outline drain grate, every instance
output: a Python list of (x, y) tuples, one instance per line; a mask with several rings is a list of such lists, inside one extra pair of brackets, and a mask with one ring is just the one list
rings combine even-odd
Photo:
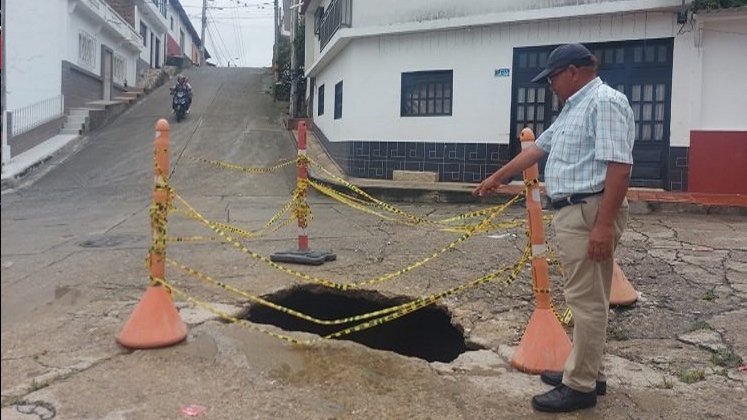
[(130, 243), (134, 243), (142, 239), (142, 236), (122, 234), (112, 234), (110, 235), (92, 235), (87, 239), (78, 243), (78, 246), (85, 248), (105, 248), (114, 247)]
[[(375, 349), (391, 351), (407, 356), (420, 358), (428, 361), (451, 362), (467, 349), (463, 333), (451, 323), (451, 314), (442, 306), (431, 305), (399, 318), (372, 328), (341, 337), (341, 339), (354, 341)], [(306, 285), (283, 290), (263, 298), (275, 303), (294, 309), (320, 319), (337, 319), (370, 312), (407, 302), (412, 299), (406, 297), (388, 298), (376, 292), (360, 290), (345, 292), (314, 285)], [(251, 305), (245, 319), (255, 323), (274, 325), (288, 331), (302, 331), (324, 336), (343, 329), (352, 325), (337, 325), (331, 326), (315, 324), (260, 305)]]

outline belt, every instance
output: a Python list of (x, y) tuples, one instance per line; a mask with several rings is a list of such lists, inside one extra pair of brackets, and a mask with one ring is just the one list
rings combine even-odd
[(573, 194), (567, 197), (560, 199), (551, 201), (552, 208), (556, 209), (560, 209), (567, 206), (572, 205), (581, 204), (587, 202), (583, 199), (585, 198), (601, 194), (605, 191), (603, 189), (602, 191), (589, 193), (583, 193)]

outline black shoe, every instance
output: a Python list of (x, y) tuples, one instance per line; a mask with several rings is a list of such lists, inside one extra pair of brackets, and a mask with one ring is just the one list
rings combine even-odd
[[(544, 383), (555, 386), (562, 384), (563, 372), (559, 372), (545, 371), (540, 376), (540, 378)], [(596, 394), (600, 396), (606, 395), (606, 382), (597, 380), (596, 383)]]
[(544, 412), (567, 412), (594, 407), (597, 401), (596, 393), (594, 391), (586, 392), (580, 392), (561, 384), (546, 393), (534, 396), (532, 399), (532, 407), (536, 410)]

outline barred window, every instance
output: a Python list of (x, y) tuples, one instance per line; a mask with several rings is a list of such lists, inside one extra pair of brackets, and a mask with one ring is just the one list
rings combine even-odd
[(320, 116), (324, 114), (324, 85), (321, 85), (318, 89), (318, 116)]
[(434, 71), (409, 72), (401, 74), (401, 116), (452, 116), (452, 96), (453, 70)]
[(117, 54), (115, 54), (113, 58), (113, 77), (115, 82), (121, 84), (125, 83), (126, 73), (126, 63), (125, 58)]
[(146, 46), (147, 46), (147, 37), (148, 27), (142, 22), (140, 22), (140, 34), (143, 40), (143, 45)]
[(90, 35), (80, 30), (79, 36), (78, 62), (85, 67), (92, 69), (95, 69), (96, 60), (95, 59), (95, 39)]
[(342, 117), (343, 103), (343, 82), (341, 81), (335, 85), (335, 94), (334, 115), (334, 119), (339, 119)]

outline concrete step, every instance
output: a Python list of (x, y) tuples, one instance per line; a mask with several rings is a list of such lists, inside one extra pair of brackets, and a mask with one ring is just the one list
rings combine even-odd
[(125, 89), (127, 93), (136, 93), (143, 94), (144, 92), (144, 88), (138, 87), (129, 87)]
[(81, 124), (85, 123), (88, 118), (88, 114), (82, 115), (84, 114), (71, 114), (66, 117), (66, 123), (72, 124), (76, 123)]
[(89, 111), (91, 111), (87, 108), (71, 108), (69, 111), (69, 115), (72, 116), (83, 116), (87, 117), (89, 115)]
[(119, 96), (112, 98), (115, 101), (117, 101), (130, 104), (138, 98), (133, 97), (123, 96)]
[(96, 109), (103, 110), (110, 106), (119, 104), (122, 102), (111, 100), (97, 100), (95, 101), (87, 102), (86, 105), (87, 106), (91, 108)]
[(139, 97), (144, 93), (140, 92), (135, 92), (125, 91), (127, 92), (122, 92), (117, 96), (124, 97), (128, 97), (137, 98)]
[(79, 135), (81, 132), (81, 128), (79, 127), (75, 128), (71, 128), (63, 127), (63, 128), (60, 132), (60, 134), (66, 135), (64, 134), (70, 134)]
[(79, 120), (73, 119), (75, 120), (70, 120), (66, 121), (63, 125), (63, 128), (80, 128), (85, 126), (87, 122), (87, 120)]

